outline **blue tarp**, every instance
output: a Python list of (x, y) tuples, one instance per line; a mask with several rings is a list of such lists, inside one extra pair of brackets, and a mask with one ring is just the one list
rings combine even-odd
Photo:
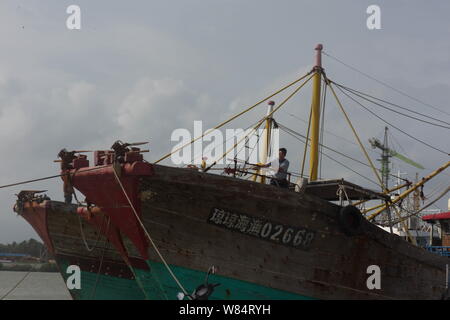
[(29, 254), (13, 253), (0, 253), (0, 257), (23, 257), (30, 256)]

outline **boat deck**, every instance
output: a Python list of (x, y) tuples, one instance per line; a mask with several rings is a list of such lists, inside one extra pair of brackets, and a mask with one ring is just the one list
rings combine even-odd
[(344, 200), (348, 199), (353, 200), (388, 200), (390, 196), (368, 189), (364, 188), (360, 186), (344, 180), (345, 179), (335, 179), (331, 180), (322, 180), (310, 182), (306, 185), (305, 192), (307, 193), (328, 201), (340, 201), (339, 190), (345, 191), (342, 196)]

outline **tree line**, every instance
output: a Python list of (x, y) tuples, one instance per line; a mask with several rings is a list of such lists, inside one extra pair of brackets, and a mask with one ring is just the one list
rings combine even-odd
[(0, 244), (0, 253), (12, 253), (27, 254), (34, 257), (40, 258), (46, 250), (44, 244), (34, 239), (29, 239), (28, 241), (26, 240), (19, 243), (15, 242), (8, 244)]

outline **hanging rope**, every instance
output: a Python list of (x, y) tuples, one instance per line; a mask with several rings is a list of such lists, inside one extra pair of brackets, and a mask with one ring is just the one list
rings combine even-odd
[[(94, 250), (98, 243), (100, 239), (102, 230), (103, 228), (103, 224), (100, 230), (98, 232), (98, 236), (96, 241), (92, 248), (89, 247), (84, 231), (84, 229), (82, 223), (82, 218), (81, 216), (77, 214), (80, 228), (80, 233), (86, 249), (89, 251), (87, 252), (91, 252)], [(77, 202), (78, 206), (82, 206), (82, 204), (78, 199), (78, 198), (74, 189), (72, 187), (73, 192), (72, 193), (76, 202)], [(71, 179), (73, 179), (73, 177), (76, 173), (76, 171), (72, 174)], [(109, 219), (108, 221), (108, 230), (109, 228)]]
[(163, 263), (165, 267), (173, 279), (186, 296), (189, 296), (187, 292), (173, 272), (163, 256), (154, 242), (152, 238), (145, 227), (129, 197), (116, 171), (116, 169), (114, 165), (112, 167), (115, 178), (122, 190), (134, 214), (142, 229), (146, 235), (150, 242), (152, 246)]
[(350, 198), (349, 198), (347, 193), (346, 190), (345, 186), (343, 184), (339, 184), (338, 189), (336, 192), (336, 194), (339, 198), (341, 202), (341, 207), (343, 204), (343, 199), (342, 195), (345, 195), (347, 201), (351, 206), (352, 202)]
[(82, 218), (78, 215), (77, 214), (79, 222), (80, 230), (81, 237), (86, 248), (88, 252), (92, 252), (95, 248), (100, 240), (101, 235), (100, 231), (98, 237), (93, 247), (89, 247), (88, 243), (87, 242), (83, 228), (82, 222)]

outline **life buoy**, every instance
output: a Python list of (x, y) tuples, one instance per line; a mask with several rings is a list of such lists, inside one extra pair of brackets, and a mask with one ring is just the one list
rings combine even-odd
[(351, 236), (359, 234), (361, 230), (362, 221), (363, 219), (361, 213), (357, 207), (350, 205), (348, 205), (340, 209), (338, 220), (340, 226), (342, 230), (346, 235)]

